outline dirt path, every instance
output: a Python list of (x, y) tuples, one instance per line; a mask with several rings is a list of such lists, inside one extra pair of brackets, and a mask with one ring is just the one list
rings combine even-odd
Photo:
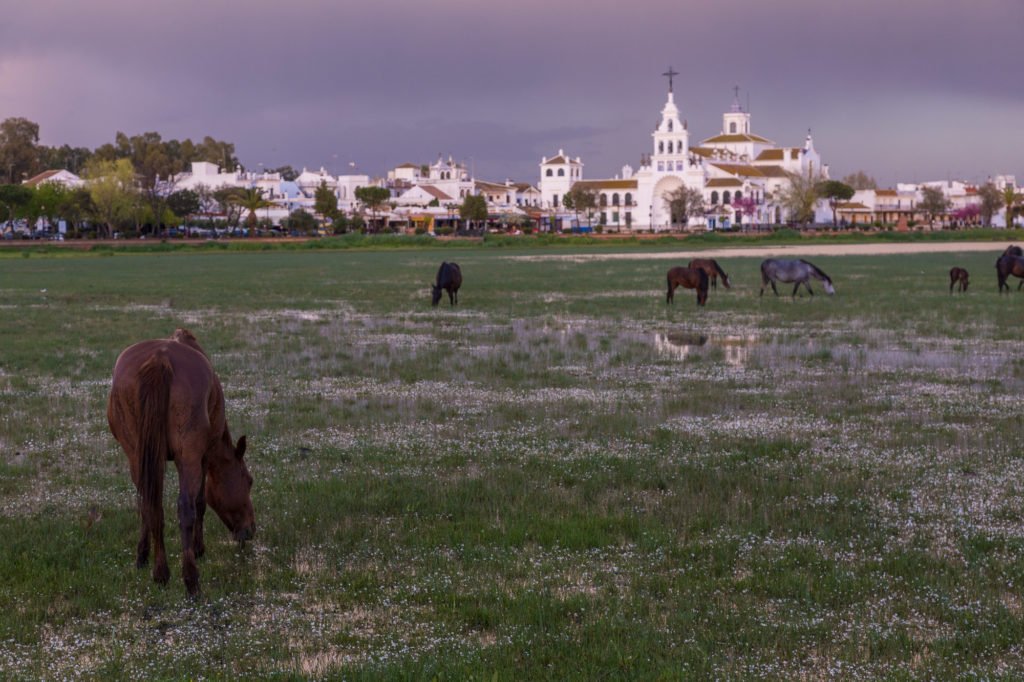
[(990, 252), (994, 254), (1001, 253), (1007, 245), (1001, 242), (923, 242), (917, 243), (822, 244), (807, 244), (768, 246), (736, 247), (698, 250), (677, 250), (662, 252), (629, 253), (555, 254), (508, 256), (512, 259), (534, 261), (558, 261), (581, 262), (600, 260), (643, 260), (662, 259), (685, 260), (697, 257), (711, 258), (776, 257), (835, 256), (850, 255), (888, 255), (930, 253)]

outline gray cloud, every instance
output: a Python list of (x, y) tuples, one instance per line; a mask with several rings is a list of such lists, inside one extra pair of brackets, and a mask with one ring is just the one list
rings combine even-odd
[(736, 83), (749, 93), (757, 131), (783, 144), (799, 144), (810, 126), (819, 149), (838, 175), (861, 167), (887, 182), (958, 173), (973, 180), (999, 171), (1023, 174), (1011, 133), (994, 141), (993, 126), (1005, 126), (1024, 115), (1024, 92), (1010, 86), (1020, 68), (1019, 29), (1024, 23), (1024, 2), (1004, 0), (829, 3), (818, 0), (721, 0), (714, 3), (661, 0), (483, 3), (467, 0), (378, 0), (368, 3), (304, 0), (291, 3), (206, 1), (39, 0), (9, 8), (0, 31), (0, 116), (24, 115), (40, 123), (44, 143), (94, 146), (113, 139), (114, 133), (156, 130), (168, 137), (214, 136), (232, 141), (247, 165), (343, 166), (352, 159), (374, 174), (401, 161), (431, 161), (439, 151), (472, 160), (479, 176), (536, 180), (538, 158), (562, 147), (585, 158), (587, 176), (611, 175), (649, 149), (650, 131), (664, 100), (665, 82), (659, 75), (670, 63), (680, 71), (676, 97), (695, 139), (715, 135)]

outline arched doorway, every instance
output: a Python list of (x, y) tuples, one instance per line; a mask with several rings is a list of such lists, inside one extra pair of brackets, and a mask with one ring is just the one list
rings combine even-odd
[(652, 198), (651, 217), (651, 226), (654, 230), (661, 231), (678, 228), (679, 224), (673, 225), (670, 205), (666, 195), (685, 185), (679, 176), (672, 175), (663, 177), (655, 185)]

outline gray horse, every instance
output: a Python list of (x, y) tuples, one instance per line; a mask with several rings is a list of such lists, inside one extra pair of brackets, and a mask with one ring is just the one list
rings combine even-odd
[(809, 284), (809, 278), (814, 278), (822, 281), (826, 292), (831, 296), (835, 293), (831, 279), (821, 270), (810, 262), (800, 259), (767, 259), (761, 263), (762, 285), (760, 293), (761, 297), (769, 283), (777, 296), (776, 282), (789, 283), (795, 283), (792, 296), (795, 296), (801, 284), (805, 286), (808, 292), (813, 296), (813, 291)]

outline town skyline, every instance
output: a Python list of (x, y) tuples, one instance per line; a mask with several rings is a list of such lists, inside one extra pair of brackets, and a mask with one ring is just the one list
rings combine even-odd
[(752, 130), (788, 147), (801, 144), (809, 128), (835, 178), (863, 169), (882, 184), (956, 178), (980, 183), (994, 174), (1024, 174), (1015, 127), (1024, 116), (1024, 94), (1010, 86), (1021, 67), (1015, 33), (1024, 22), (1024, 4), (1008, 0), (956, 3), (937, 12), (926, 0), (909, 0), (895, 8), (867, 0), (852, 9), (799, 0), (784, 0), (769, 7), (746, 0), (730, 0), (710, 6), (654, 0), (626, 8), (612, 2), (565, 2), (553, 7), (531, 0), (510, 7), (483, 7), (460, 0), (423, 4), (392, 0), (363, 5), (303, 0), (287, 10), (260, 2), (248, 3), (244, 13), (226, 3), (158, 2), (141, 7), (113, 0), (100, 0), (85, 7), (63, 0), (13, 7), (0, 32), (0, 117), (21, 116), (40, 123), (41, 144), (98, 147), (122, 131), (131, 136), (152, 130), (168, 138), (216, 137), (234, 143), (241, 162), (252, 171), (287, 164), (343, 174), (353, 169), (377, 176), (402, 163), (430, 163), (440, 154), (464, 161), (478, 178), (536, 182), (541, 158), (562, 150), (585, 161), (584, 177), (611, 177), (649, 151), (652, 131), (668, 85), (662, 73), (674, 67), (676, 99), (695, 142), (715, 135), (739, 85), (741, 104), (752, 112)]

